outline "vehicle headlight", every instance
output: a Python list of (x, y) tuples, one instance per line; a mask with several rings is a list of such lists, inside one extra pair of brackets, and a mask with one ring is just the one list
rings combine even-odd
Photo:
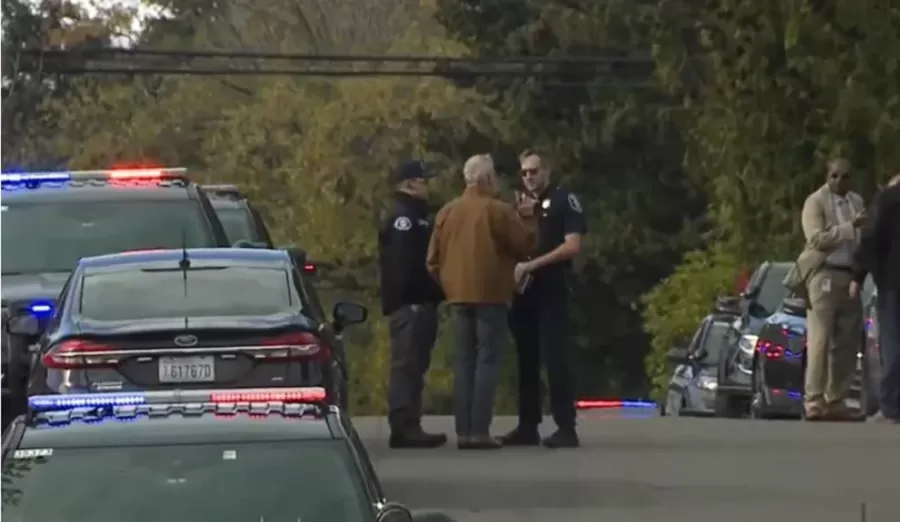
[(741, 351), (749, 355), (752, 355), (755, 349), (758, 339), (757, 335), (746, 334), (741, 337), (739, 343), (739, 347)]
[(698, 388), (709, 391), (715, 391), (717, 388), (717, 380), (715, 377), (704, 375), (705, 376), (700, 376), (695, 380), (695, 384)]

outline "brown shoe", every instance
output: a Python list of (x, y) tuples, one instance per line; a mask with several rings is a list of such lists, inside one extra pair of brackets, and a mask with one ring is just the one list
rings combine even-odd
[(810, 403), (804, 405), (804, 420), (809, 421), (819, 421), (824, 420), (826, 409), (824, 405), (819, 403)]
[(852, 411), (842, 402), (837, 402), (828, 405), (825, 411), (824, 420), (832, 422), (861, 422), (865, 420), (862, 416)]

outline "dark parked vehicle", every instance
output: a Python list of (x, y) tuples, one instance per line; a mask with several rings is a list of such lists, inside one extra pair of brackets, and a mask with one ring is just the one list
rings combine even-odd
[[(777, 312), (767, 319), (760, 330), (753, 359), (751, 418), (800, 418), (804, 412), (802, 402), (806, 361), (806, 322), (807, 304), (803, 299), (792, 296), (785, 299)], [(848, 405), (854, 408), (857, 402), (862, 413), (870, 415), (868, 408), (877, 407), (877, 402), (867, 397), (867, 388), (872, 394), (871, 388), (866, 386), (867, 372), (880, 372), (880, 359), (876, 354), (875, 361), (865, 355), (872, 347), (858, 353), (856, 372), (849, 391)], [(862, 292), (862, 299), (873, 308), (874, 285), (870, 277), (865, 283)], [(873, 350), (877, 351), (877, 343)]]
[(873, 288), (867, 297), (863, 291), (864, 305), (865, 335), (864, 348), (858, 360), (859, 366), (860, 410), (867, 416), (873, 416), (879, 409), (878, 399), (879, 393), (879, 383), (881, 376), (882, 366), (880, 346), (878, 341), (879, 329), (879, 319), (877, 313), (877, 291)]
[[(43, 322), (48, 319), (55, 300), (79, 258), (136, 249), (165, 248), (227, 247), (231, 244), (208, 199), (188, 177), (183, 169), (152, 169), (147, 168), (68, 172), (4, 173), (0, 176), (2, 187), (2, 320), (4, 327), (8, 316), (30, 312)], [(16, 406), (23, 404), (24, 398), (14, 396), (14, 391), (23, 387), (27, 374), (23, 357), (27, 347), (2, 331), (3, 426), (17, 413)]]
[(207, 194), (216, 213), (223, 226), (231, 244), (235, 244), (242, 241), (255, 244), (269, 248), (274, 248), (269, 232), (261, 215), (249, 201), (247, 197), (236, 185), (202, 185), (201, 189)]
[(324, 388), (271, 388), (265, 389), (192, 390), (30, 397), (30, 413), (15, 420), (3, 437), (3, 516), (13, 520), (89, 520), (99, 522), (146, 520), (187, 520), (227, 522), (266, 521), (338, 522), (415, 522), (419, 520), (451, 520), (439, 513), (426, 513), (417, 517), (401, 504), (388, 502), (363, 444), (346, 415), (326, 402)]
[(315, 385), (327, 388), (329, 400), (346, 408), (347, 378), (339, 333), (347, 326), (365, 321), (368, 313), (361, 304), (338, 302), (329, 321), (317, 301), (310, 299), (302, 270), (285, 250), (222, 248), (134, 252), (81, 259), (60, 296), (58, 308), (48, 322), (40, 322), (29, 312), (10, 317), (8, 330), (32, 347), (27, 395), (120, 392), (141, 390), (302, 386)]
[(767, 319), (759, 332), (753, 359), (752, 388), (752, 399), (750, 407), (751, 418), (800, 417), (803, 410), (802, 403), (806, 349), (806, 301), (800, 298), (790, 297), (784, 300), (779, 310)]
[(784, 278), (791, 267), (793, 263), (766, 261), (756, 268), (740, 297), (741, 307), (741, 315), (734, 323), (730, 333), (727, 353), (719, 361), (715, 411), (717, 417), (743, 417), (748, 413), (752, 392), (753, 356), (759, 331), (768, 317), (775, 313), (788, 293), (783, 284)]
[(669, 361), (677, 365), (669, 382), (666, 399), (660, 409), (662, 415), (679, 416), (713, 416), (715, 412), (715, 402), (719, 359), (727, 353), (729, 333), (737, 313), (729, 311), (730, 307), (719, 305), (714, 313), (704, 318), (694, 335), (689, 345), (685, 348), (672, 348), (667, 355)]

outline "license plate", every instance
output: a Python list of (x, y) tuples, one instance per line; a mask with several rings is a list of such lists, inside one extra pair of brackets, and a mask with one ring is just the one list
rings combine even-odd
[(211, 382), (215, 381), (215, 361), (214, 357), (208, 356), (199, 356), (195, 357), (162, 357), (159, 361), (159, 383), (180, 383)]

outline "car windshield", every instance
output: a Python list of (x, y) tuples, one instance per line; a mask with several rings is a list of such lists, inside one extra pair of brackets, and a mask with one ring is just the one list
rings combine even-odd
[(721, 357), (726, 353), (729, 343), (729, 335), (732, 327), (729, 323), (721, 322), (714, 322), (710, 327), (703, 341), (702, 349), (705, 353), (705, 357), (701, 360), (704, 366), (714, 366), (718, 365)]
[(775, 312), (789, 292), (782, 282), (791, 267), (790, 264), (777, 263), (773, 263), (766, 272), (764, 278), (761, 283), (759, 292), (756, 298), (756, 302), (765, 310), (765, 316), (769, 315)]
[(223, 226), (229, 241), (232, 244), (242, 240), (257, 242), (263, 241), (257, 234), (251, 214), (247, 209), (239, 207), (222, 207), (216, 206), (215, 212)]
[(265, 316), (295, 312), (299, 309), (299, 301), (291, 286), (289, 272), (284, 268), (250, 267), (195, 267), (183, 272), (179, 269), (140, 269), (104, 270), (86, 274), (81, 287), (80, 314), (89, 319), (114, 321), (153, 318), (242, 316)]
[(20, 204), (4, 201), (2, 216), (2, 271), (4, 275), (71, 271), (80, 258), (123, 251), (152, 248), (213, 247), (218, 246), (199, 205), (194, 201), (134, 200), (128, 201), (90, 201)]
[(343, 443), (332, 440), (313, 440), (300, 443), (274, 442), (91, 448), (61, 448), (16, 451), (3, 462), (2, 511), (4, 522), (156, 522), (160, 521), (183, 522), (371, 522), (374, 517), (351, 456)]

